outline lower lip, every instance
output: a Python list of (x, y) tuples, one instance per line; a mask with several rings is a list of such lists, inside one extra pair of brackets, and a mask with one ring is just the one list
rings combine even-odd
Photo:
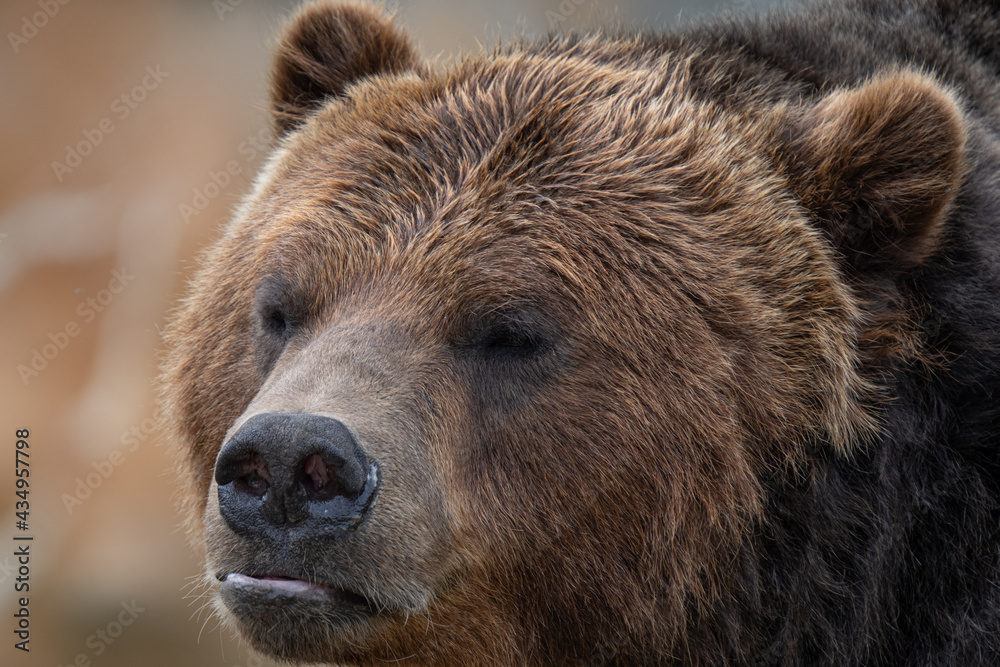
[(276, 601), (283, 600), (305, 599), (341, 605), (346, 604), (361, 606), (368, 606), (367, 600), (361, 596), (346, 590), (298, 579), (272, 576), (254, 577), (239, 573), (231, 573), (222, 580), (223, 589), (229, 588)]

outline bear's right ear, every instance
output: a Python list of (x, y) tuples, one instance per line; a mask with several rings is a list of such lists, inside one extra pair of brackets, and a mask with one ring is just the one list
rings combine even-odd
[(270, 75), (271, 83), (270, 102), (276, 133), (279, 137), (291, 131), (328, 98), (342, 95), (349, 85), (363, 78), (383, 73), (399, 73), (417, 67), (418, 57), (407, 36), (394, 27), (390, 18), (369, 7), (326, 3), (319, 3), (306, 8), (294, 17), (284, 32), (277, 47)]

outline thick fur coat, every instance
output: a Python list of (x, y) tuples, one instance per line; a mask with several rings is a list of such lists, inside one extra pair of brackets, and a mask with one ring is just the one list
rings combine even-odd
[[(818, 4), (757, 18), (719, 19), (666, 34), (565, 36), (514, 44), (440, 70), (425, 64), (391, 20), (366, 7), (316, 4), (293, 19), (276, 50), (271, 89), (278, 146), (248, 199), (204, 259), (168, 331), (162, 394), (180, 456), (191, 538), (206, 551), (206, 579), (222, 616), (258, 650), (293, 661), (470, 665), (1000, 665), (1000, 7), (985, 0), (852, 0)], [(274, 415), (304, 415), (326, 428), (315, 447)]]

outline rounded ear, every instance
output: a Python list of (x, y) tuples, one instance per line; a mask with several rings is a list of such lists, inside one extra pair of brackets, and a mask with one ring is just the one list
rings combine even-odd
[(936, 248), (949, 207), (963, 179), (965, 135), (962, 113), (953, 96), (928, 75), (911, 71), (897, 71), (883, 74), (855, 88), (834, 91), (802, 114), (793, 124), (788, 171), (793, 192), (824, 224), (834, 244), (854, 263), (863, 265), (875, 262), (907, 267), (919, 266)]
[(342, 95), (347, 87), (362, 78), (384, 73), (398, 73), (417, 67), (418, 57), (407, 36), (394, 27), (390, 18), (369, 7), (328, 3), (320, 3), (307, 7), (295, 16), (285, 30), (276, 49), (270, 75), (271, 84), (270, 103), (277, 136), (282, 136), (297, 127), (310, 112), (321, 106), (327, 97)]

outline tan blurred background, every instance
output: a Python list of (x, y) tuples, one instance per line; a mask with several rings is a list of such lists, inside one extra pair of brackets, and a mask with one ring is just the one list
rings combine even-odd
[[(267, 147), (265, 74), (270, 42), (296, 2), (255, 0), (100, 1), (96, 0), (3, 0), (0, 6), (0, 135), (0, 611), (0, 666), (140, 666), (264, 665), (211, 619), (187, 587), (200, 570), (179, 529), (171, 498), (174, 488), (169, 459), (157, 431), (152, 386), (166, 313), (181, 293), (195, 252), (217, 235), (220, 224), (247, 189)], [(445, 62), (456, 54), (518, 34), (610, 23), (667, 27), (709, 11), (746, 10), (769, 0), (577, 0), (515, 1), (403, 0), (393, 5), (425, 55)], [(15, 450), (17, 429), (30, 429), (29, 529), (16, 528)], [(18, 599), (29, 597), (30, 654), (15, 650)], [(30, 543), (30, 592), (15, 593), (19, 575), (16, 548)], [(14, 542), (14, 535), (34, 537), (31, 542)]]

